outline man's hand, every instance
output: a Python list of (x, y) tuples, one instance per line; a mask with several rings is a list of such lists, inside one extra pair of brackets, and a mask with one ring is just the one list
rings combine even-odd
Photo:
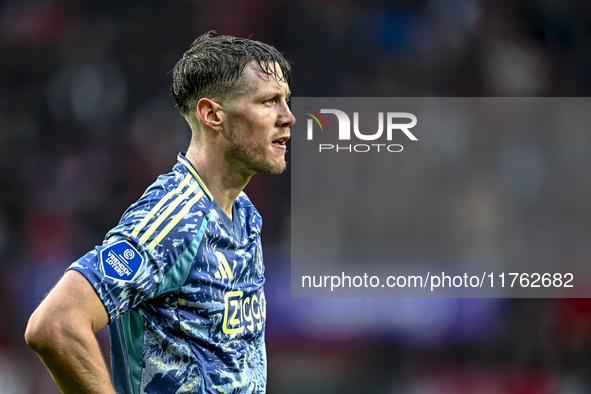
[(31, 316), (26, 329), (25, 338), (28, 345), (32, 347), (45, 364), (57, 384), (64, 393), (88, 393), (115, 394), (107, 369), (94, 333), (106, 325), (110, 321), (107, 312), (92, 286), (83, 275), (74, 270), (69, 270), (51, 291)]

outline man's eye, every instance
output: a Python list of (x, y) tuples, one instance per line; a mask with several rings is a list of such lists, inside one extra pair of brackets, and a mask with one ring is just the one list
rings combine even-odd
[(276, 102), (275, 98), (271, 98), (273, 99), (269, 99), (264, 102), (273, 104)]

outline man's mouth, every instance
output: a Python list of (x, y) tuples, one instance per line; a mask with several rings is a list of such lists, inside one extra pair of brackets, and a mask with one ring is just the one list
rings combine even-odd
[(290, 137), (288, 136), (283, 136), (279, 138), (272, 141), (273, 144), (276, 145), (280, 146), (285, 147), (285, 144)]

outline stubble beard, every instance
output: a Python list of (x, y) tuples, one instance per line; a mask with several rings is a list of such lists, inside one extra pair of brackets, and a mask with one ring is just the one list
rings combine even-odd
[(225, 153), (225, 159), (231, 163), (240, 163), (245, 166), (248, 171), (252, 174), (277, 174), (282, 173), (286, 167), (285, 159), (282, 163), (272, 163), (267, 157), (267, 153), (265, 148), (248, 142), (241, 132), (232, 132), (230, 135), (230, 143)]

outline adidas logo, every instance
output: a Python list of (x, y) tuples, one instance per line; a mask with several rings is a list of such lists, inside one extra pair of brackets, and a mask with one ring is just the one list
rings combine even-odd
[(234, 276), (231, 268), (227, 260), (224, 255), (220, 252), (215, 252), (215, 254), (220, 262), (218, 269), (214, 274), (215, 278), (220, 279), (229, 280), (234, 279)]

